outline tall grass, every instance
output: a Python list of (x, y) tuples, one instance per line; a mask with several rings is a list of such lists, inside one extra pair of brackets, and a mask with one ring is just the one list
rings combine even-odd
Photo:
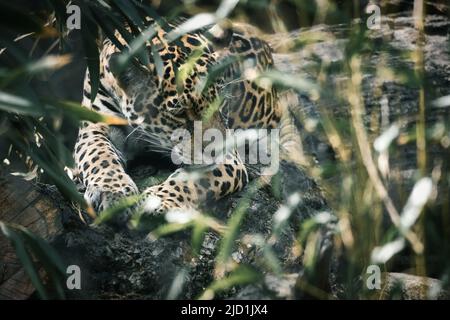
[[(117, 28), (131, 47), (123, 50), (123, 64), (136, 60), (145, 64), (148, 60), (143, 50), (145, 41), (137, 30), (152, 31), (143, 18), (149, 15), (164, 24), (159, 15), (163, 13), (168, 21), (183, 12), (193, 15), (173, 37), (227, 16), (260, 25), (258, 18), (247, 13), (253, 9), (266, 14), (271, 31), (283, 33), (283, 41), (279, 48), (287, 56), (302, 52), (313, 64), (295, 66), (291, 74), (272, 71), (258, 76), (270, 81), (282, 90), (291, 89), (314, 106), (315, 117), (310, 115), (299, 106), (294, 114), (302, 129), (302, 140), (312, 136), (315, 142), (331, 146), (332, 158), (315, 160), (309, 150), (305, 150), (303, 167), (323, 188), (329, 205), (336, 217), (323, 220), (323, 216), (300, 222), (295, 254), (302, 258), (309, 277), (302, 279), (298, 289), (318, 298), (331, 298), (331, 292), (325, 292), (307, 279), (314, 279), (319, 256), (321, 227), (332, 220), (333, 254), (345, 262), (338, 276), (342, 290), (341, 298), (379, 298), (377, 291), (370, 291), (365, 284), (366, 270), (371, 265), (379, 265), (384, 272), (401, 272), (442, 279), (444, 286), (449, 287), (450, 271), (449, 177), (448, 172), (449, 138), (449, 98), (436, 95), (427, 76), (425, 46), (425, 1), (416, 0), (411, 13), (417, 33), (416, 45), (413, 50), (400, 50), (391, 46), (389, 38), (372, 36), (378, 31), (368, 30), (365, 22), (368, 17), (356, 0), (353, 6), (340, 7), (333, 1), (274, 1), (223, 1), (213, 8), (194, 1), (173, 6), (166, 3), (156, 10), (144, 1), (77, 1), (83, 11), (81, 36), (95, 95), (99, 74), (97, 38), (100, 31), (117, 43), (112, 29)], [(57, 68), (64, 68), (68, 55), (42, 56), (29, 62), (17, 36), (20, 31), (37, 40), (43, 37), (56, 38), (62, 45), (69, 31), (65, 29), (65, 7), (68, 1), (53, 0), (41, 5), (46, 19), (39, 19), (32, 15), (23, 15), (20, 23), (8, 27), (0, 36), (2, 51), (0, 59), (10, 62), (0, 69), (0, 120), (12, 130), (1, 131), (0, 138), (32, 158), (64, 195), (89, 209), (62, 169), (71, 163), (69, 153), (56, 137), (61, 134), (51, 123), (58, 116), (120, 124), (121, 120), (85, 111), (76, 103), (41, 97), (30, 85), (30, 78)], [(187, 229), (192, 229), (193, 250), (197, 252), (206, 230), (213, 230), (222, 236), (216, 261), (215, 279), (199, 297), (203, 299), (210, 299), (234, 286), (261, 281), (261, 272), (284, 273), (283, 267), (272, 253), (278, 229), (274, 228), (274, 237), (241, 234), (239, 229), (249, 204), (249, 198), (260, 186), (257, 181), (242, 199), (229, 221), (222, 222), (204, 213), (192, 214), (188, 220), (175, 216), (163, 223), (159, 222), (151, 235), (157, 237)], [(264, 251), (262, 258), (267, 269), (257, 270), (231, 262), (236, 241), (257, 243)], [(395, 84), (418, 94), (414, 109), (403, 115), (390, 114), (394, 108), (403, 108), (387, 102), (383, 84)], [(343, 55), (340, 59), (326, 60), (314, 51), (317, 44), (328, 42), (336, 43)], [(334, 30), (309, 29), (299, 33), (287, 33), (291, 25), (302, 26), (305, 20), (311, 25), (330, 22), (345, 22)], [(444, 117), (435, 120), (428, 116), (433, 103), (441, 103)], [(367, 74), (373, 84), (372, 97), (379, 107), (367, 106)], [(295, 8), (297, 15), (288, 19), (282, 15), (286, 6)], [(403, 150), (414, 150), (416, 160), (406, 159)], [(98, 223), (116, 213), (111, 210), (100, 215)], [(2, 4), (2, 11), (16, 12), (12, 5)], [(380, 62), (375, 66), (370, 62), (376, 52)], [(132, 33), (121, 28), (125, 22), (132, 26)], [(43, 137), (41, 146), (35, 144), (35, 135)], [(133, 222), (135, 227), (141, 227), (138, 215)], [(412, 175), (401, 177), (407, 168)], [(401, 62), (392, 66), (392, 60)]]

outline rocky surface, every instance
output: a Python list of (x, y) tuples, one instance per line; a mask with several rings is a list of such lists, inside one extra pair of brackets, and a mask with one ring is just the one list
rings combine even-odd
[[(220, 242), (218, 233), (210, 231), (206, 232), (199, 254), (194, 254), (191, 243), (191, 232), (185, 231), (157, 239), (148, 236), (148, 232), (134, 232), (126, 230), (116, 230), (106, 225), (94, 227), (86, 225), (73, 212), (63, 215), (64, 232), (54, 239), (53, 243), (68, 265), (74, 264), (80, 266), (82, 273), (83, 290), (67, 291), (68, 297), (79, 298), (137, 298), (154, 299), (175, 298), (188, 299), (197, 298), (214, 279), (215, 259)], [(234, 263), (249, 265), (265, 275), (257, 285), (238, 286), (218, 297), (227, 298), (294, 298), (295, 280), (301, 271), (301, 257), (293, 253), (299, 219), (312, 216), (328, 209), (319, 189), (312, 180), (298, 173), (295, 179), (298, 183), (296, 188), (304, 195), (302, 201), (291, 220), (273, 243), (272, 248), (278, 260), (283, 275), (277, 275), (266, 266), (263, 249), (256, 244), (251, 242), (236, 241), (231, 256)], [(242, 222), (237, 239), (242, 235), (258, 236), (266, 240), (272, 235), (273, 225), (273, 216), (281, 204), (274, 196), (271, 186), (265, 186), (250, 195), (249, 207)], [(229, 197), (220, 202), (208, 204), (208, 212), (222, 223), (227, 223), (248, 190), (244, 190), (242, 194)], [(299, 170), (283, 163), (285, 175), (280, 177), (282, 183), (287, 178), (293, 183), (292, 170)], [(173, 285), (181, 286), (181, 290), (174, 295)], [(58, 198), (58, 194), (51, 190), (47, 190)]]
[[(190, 230), (157, 239), (147, 236), (148, 232), (119, 231), (105, 225), (94, 227), (85, 224), (79, 217), (77, 212), (64, 203), (53, 187), (41, 186), (41, 192), (50, 196), (65, 209), (61, 211), (63, 231), (51, 239), (66, 264), (80, 265), (82, 273), (82, 290), (66, 291), (68, 298), (86, 298), (119, 299), (136, 298), (153, 299), (176, 298), (186, 299), (197, 298), (214, 279), (215, 258), (220, 241), (219, 234), (207, 230), (198, 256), (192, 251)], [(266, 240), (270, 238), (274, 222), (274, 215), (289, 195), (299, 191), (302, 200), (294, 208), (292, 217), (271, 247), (278, 260), (282, 272), (278, 274), (265, 264), (264, 250), (253, 242), (236, 241), (231, 255), (235, 263), (246, 264), (262, 272), (263, 276), (257, 284), (237, 286), (215, 297), (222, 298), (274, 298), (289, 299), (302, 297), (295, 288), (303, 273), (301, 258), (295, 247), (299, 221), (330, 211), (320, 190), (306, 172), (288, 165), (283, 165), (276, 189), (276, 180), (250, 195), (249, 207), (239, 229), (239, 234), (257, 235)], [(290, 38), (315, 30), (331, 35), (330, 39), (305, 48), (297, 53), (280, 53), (276, 55), (277, 66), (284, 72), (311, 77), (311, 72), (318, 60), (339, 61), (343, 59), (343, 46), (346, 42), (345, 35), (349, 28), (345, 25), (327, 26), (322, 25), (290, 34)], [(450, 60), (448, 41), (449, 20), (442, 16), (429, 15), (426, 22), (425, 67), (431, 84), (438, 96), (450, 95)], [(384, 17), (382, 29), (371, 32), (374, 43), (386, 38), (393, 48), (414, 50), (416, 33), (412, 19), (407, 15)], [(417, 112), (417, 89), (386, 80), (381, 85), (383, 97), (388, 101), (389, 109), (388, 116), (391, 122), (402, 116), (412, 116)], [(219, 203), (211, 203), (206, 206), (207, 212), (224, 224), (228, 222), (247, 191), (228, 197)], [(300, 127), (306, 151), (315, 155), (319, 162), (334, 158), (327, 143), (317, 138), (313, 133)], [(380, 96), (374, 92), (378, 89), (371, 73), (365, 73), (363, 82), (368, 116), (372, 112), (378, 113), (382, 106)], [(318, 117), (316, 106), (304, 94), (297, 97), (299, 103), (296, 110), (311, 120)], [(404, 149), (406, 156), (395, 163), (401, 176), (408, 173), (408, 168), (415, 165), (415, 149)], [(390, 293), (399, 281), (405, 283), (405, 289), (418, 282), (407, 275), (393, 275), (385, 288), (385, 297), (391, 297)], [(448, 108), (433, 107), (427, 114), (427, 123), (431, 124), (449, 115)], [(348, 108), (335, 104), (329, 104), (330, 110), (335, 117), (348, 117)], [(364, 62), (374, 70), (382, 58), (375, 49)], [(388, 63), (394, 67), (404, 62), (393, 54)], [(151, 167), (145, 170), (152, 175), (165, 174), (163, 170)], [(404, 290), (400, 298), (423, 297)], [(430, 151), (442, 155), (449, 151), (441, 146)], [(329, 248), (329, 235), (323, 233), (323, 247)], [(272, 44), (281, 51), (283, 43), (273, 38)], [(136, 180), (142, 179), (142, 170), (135, 170)], [(439, 288), (439, 280), (430, 280), (435, 288)], [(339, 82), (343, 80), (337, 75), (331, 81)], [(332, 287), (337, 296), (342, 288)], [(323, 272), (328, 276), (328, 268)]]
[[(371, 117), (385, 115), (388, 125), (405, 118), (401, 125), (401, 130), (410, 127), (418, 111), (418, 89), (410, 83), (401, 84), (387, 75), (381, 76), (375, 74), (380, 67), (392, 68), (395, 72), (413, 68), (413, 60), (405, 57), (417, 50), (417, 33), (411, 11), (382, 17), (381, 28), (377, 30), (368, 30), (368, 37), (373, 41), (363, 57), (363, 91), (366, 109), (365, 123), (370, 127)], [(291, 74), (304, 79), (316, 80), (318, 68), (322, 62), (330, 64), (342, 62), (344, 58), (344, 51), (347, 44), (350, 29), (348, 25), (318, 25), (311, 28), (307, 28), (282, 36), (269, 37), (269, 41), (279, 53), (275, 55), (276, 67), (287, 74)], [(429, 96), (442, 97), (450, 94), (450, 48), (448, 44), (450, 35), (450, 20), (442, 15), (427, 15), (425, 21), (425, 41), (423, 46), (426, 78), (426, 89)], [(302, 128), (302, 135), (306, 149), (320, 160), (330, 159), (330, 148), (313, 136), (314, 132)], [(300, 108), (296, 110), (303, 119), (317, 119), (319, 112), (316, 105), (304, 94), (299, 94), (298, 99)], [(448, 120), (450, 109), (429, 103), (426, 115), (426, 122), (429, 127), (441, 120)], [(345, 119), (349, 117), (349, 106), (339, 103), (340, 99), (329, 99), (322, 102), (332, 117)], [(285, 52), (293, 38), (307, 38), (312, 34), (320, 35), (323, 40), (306, 45), (296, 52)], [(402, 150), (409, 156), (400, 157), (398, 165), (403, 170), (416, 164), (409, 160), (416, 157), (415, 147)], [(331, 88), (335, 88), (348, 79), (342, 72), (328, 75), (327, 83)], [(431, 155), (441, 155), (447, 152), (448, 148), (434, 148)], [(388, 44), (389, 48), (381, 46)]]
[(439, 299), (444, 300), (450, 299), (450, 292), (443, 290), (441, 281), (425, 277), (421, 277), (402, 273), (388, 273), (383, 275), (383, 286), (381, 292), (380, 298), (387, 298), (405, 300)]

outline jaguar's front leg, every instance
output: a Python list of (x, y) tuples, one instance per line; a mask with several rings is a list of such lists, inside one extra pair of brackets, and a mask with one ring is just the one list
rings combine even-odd
[[(223, 163), (216, 165), (214, 169), (205, 172), (189, 173), (183, 169), (179, 169), (165, 181), (158, 185), (149, 188), (144, 191), (146, 198), (144, 205), (144, 211), (149, 214), (156, 213), (163, 213), (171, 210), (182, 209), (196, 209), (201, 202), (207, 199), (219, 199), (227, 195), (240, 190), (248, 183), (248, 175), (245, 167), (237, 153), (228, 154)], [(195, 178), (198, 173), (199, 177)]]
[(138, 193), (138, 189), (133, 181), (125, 171), (122, 157), (119, 150), (115, 147), (110, 139), (110, 127), (104, 124), (97, 123), (97, 124), (86, 122), (79, 132), (78, 138), (75, 147), (75, 160), (80, 178), (86, 188), (84, 196), (87, 201), (98, 211), (106, 209), (122, 198), (128, 196)]

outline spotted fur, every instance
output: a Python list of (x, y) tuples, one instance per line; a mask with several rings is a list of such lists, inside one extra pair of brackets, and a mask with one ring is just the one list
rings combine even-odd
[[(81, 180), (86, 187), (85, 198), (99, 210), (105, 209), (121, 198), (140, 192), (126, 171), (126, 164), (135, 154), (145, 150), (170, 155), (174, 142), (169, 139), (175, 130), (182, 128), (192, 131), (193, 122), (202, 118), (206, 109), (219, 97), (221, 102), (219, 112), (214, 113), (202, 129), (217, 128), (223, 132), (226, 128), (275, 128), (279, 124), (281, 113), (275, 88), (259, 86), (242, 72), (250, 66), (259, 71), (264, 71), (272, 67), (273, 61), (270, 47), (257, 36), (257, 32), (249, 27), (238, 25), (229, 30), (228, 40), (222, 43), (200, 32), (186, 34), (170, 44), (167, 40), (167, 31), (155, 25), (158, 33), (149, 41), (148, 50), (151, 64), (145, 66), (134, 62), (123, 70), (118, 69), (120, 50), (109, 40), (104, 40), (100, 56), (100, 86), (95, 100), (91, 103), (91, 85), (89, 73), (85, 76), (83, 105), (89, 109), (126, 118), (130, 125), (123, 127), (116, 127), (98, 123), (84, 122), (80, 129), (74, 155)], [(198, 180), (186, 174), (186, 168), (180, 168), (164, 182), (141, 191), (146, 195), (145, 210), (149, 212), (163, 212), (176, 208), (196, 208), (200, 202), (208, 198), (218, 199), (241, 189), (248, 183), (248, 171), (236, 151), (230, 151), (224, 163), (203, 172)], [(196, 87), (225, 59), (231, 62), (220, 77), (216, 78), (201, 92)], [(176, 71), (180, 72), (193, 55), (197, 58), (186, 76), (177, 81)], [(154, 59), (151, 52), (156, 50), (158, 56)]]

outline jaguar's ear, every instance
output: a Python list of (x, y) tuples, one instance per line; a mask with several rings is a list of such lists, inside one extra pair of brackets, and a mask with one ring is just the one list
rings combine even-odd
[(232, 22), (227, 19), (225, 19), (211, 26), (208, 30), (206, 34), (210, 41), (212, 41), (215, 46), (221, 47), (225, 47), (229, 45), (231, 41), (233, 34)]

